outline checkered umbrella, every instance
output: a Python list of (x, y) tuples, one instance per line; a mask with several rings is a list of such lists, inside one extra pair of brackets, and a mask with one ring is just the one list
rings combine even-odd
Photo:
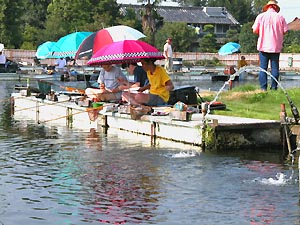
[(103, 47), (94, 54), (88, 62), (89, 65), (115, 64), (128, 63), (133, 62), (137, 62), (144, 58), (148, 58), (163, 59), (164, 57), (162, 53), (158, 49), (151, 45), (145, 42), (137, 40), (124, 40), (122, 41), (114, 42)]
[(79, 59), (85, 57), (89, 59), (90, 59), (93, 54), (94, 54), (100, 49), (106, 45), (111, 43), (114, 42), (125, 40), (138, 40), (138, 39), (146, 37), (144, 34), (137, 30), (131, 27), (123, 25), (117, 25), (119, 26), (114, 26), (106, 28), (104, 28), (94, 33), (88, 37), (81, 43), (75, 56), (75, 59)]
[(85, 39), (86, 38), (94, 32), (75, 32), (70, 34), (69, 34), (60, 38), (51, 49), (53, 58), (70, 57), (74, 57), (80, 45)]

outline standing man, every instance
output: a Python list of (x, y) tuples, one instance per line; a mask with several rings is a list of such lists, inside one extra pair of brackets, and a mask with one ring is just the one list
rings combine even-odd
[[(283, 45), (283, 40), (284, 34), (288, 31), (288, 27), (285, 18), (279, 14), (280, 8), (276, 0), (270, 1), (262, 8), (263, 12), (257, 16), (255, 21), (252, 27), (253, 33), (258, 34), (257, 49), (259, 52), (260, 67), (266, 71), (270, 60), (271, 68), (271, 74), (276, 80), (272, 78), (271, 89), (273, 90), (277, 90), (277, 81), (279, 77), (279, 61), (280, 53), (282, 49)], [(260, 87), (262, 91), (267, 91), (268, 81), (266, 72), (260, 71), (259, 75)]]
[(172, 45), (171, 47), (172, 43), (172, 38), (167, 38), (166, 42), (164, 46), (164, 52), (163, 52), (165, 59), (165, 64), (164, 66), (167, 72), (172, 72), (173, 65), (173, 61), (172, 56), (173, 56)]

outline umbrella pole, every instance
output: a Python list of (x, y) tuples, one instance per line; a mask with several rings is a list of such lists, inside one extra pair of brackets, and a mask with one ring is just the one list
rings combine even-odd
[(129, 98), (128, 101), (129, 105), (131, 105), (131, 96), (130, 87), (130, 83), (127, 79), (128, 87)]

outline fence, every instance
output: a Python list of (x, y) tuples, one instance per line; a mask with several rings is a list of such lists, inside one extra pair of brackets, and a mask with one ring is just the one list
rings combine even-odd
[[(184, 65), (184, 61), (194, 62), (202, 60), (211, 60), (214, 58), (218, 58), (220, 62), (228, 66), (232, 65), (236, 65), (242, 54), (246, 59), (250, 64), (256, 65), (260, 64), (259, 63), (258, 53), (246, 54), (241, 53), (224, 56), (220, 56), (216, 53), (187, 52), (186, 53), (176, 52), (174, 54), (174, 58), (182, 59)], [(6, 49), (3, 51), (7, 58), (17, 62), (23, 62), (23, 64), (34, 65), (35, 50), (24, 50)], [(300, 54), (284, 53), (280, 53), (280, 70), (293, 70), (297, 71), (300, 70)], [(46, 59), (44, 60), (40, 60), (41, 64), (49, 65), (53, 65), (56, 59)], [(87, 65), (87, 60), (76, 60), (77, 65)], [(158, 62), (163, 64), (163, 61)]]

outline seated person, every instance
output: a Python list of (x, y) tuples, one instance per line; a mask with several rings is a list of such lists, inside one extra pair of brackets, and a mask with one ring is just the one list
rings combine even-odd
[(5, 66), (6, 68), (6, 57), (2, 52), (1, 50), (0, 52), (0, 67), (4, 68)]
[[(134, 79), (133, 82), (129, 82), (128, 85), (128, 89), (131, 88), (137, 88), (138, 91), (140, 89), (137, 87), (143, 87), (149, 83), (149, 82), (146, 71), (140, 66), (135, 63), (129, 63), (127, 64), (122, 64), (122, 68), (127, 70), (128, 74), (133, 75), (134, 75)], [(129, 92), (128, 91), (124, 91), (122, 97), (123, 100), (127, 101)]]
[(99, 88), (87, 88), (85, 91), (86, 96), (93, 100), (94, 101), (112, 101), (121, 100), (122, 92), (123, 89), (127, 88), (127, 86), (128, 80), (119, 67), (114, 66), (110, 64), (105, 64), (107, 65), (102, 65), (102, 70), (101, 70), (97, 81), (99, 84)]
[(245, 56), (241, 56), (241, 58), (238, 62), (237, 69), (241, 69), (240, 68), (248, 65), (247, 60), (246, 62)]
[(62, 58), (60, 58), (56, 60), (55, 65), (55, 69), (57, 72), (61, 72), (66, 71), (66, 66), (67, 64), (66, 59)]
[(149, 83), (146, 71), (140, 66), (135, 63), (130, 63), (126, 64), (122, 64), (122, 68), (127, 70), (128, 74), (133, 75), (134, 75), (134, 81), (132, 82), (130, 82), (130, 87), (142, 87)]
[[(245, 58), (245, 56), (241, 56), (241, 58), (238, 62), (237, 68), (238, 70), (243, 67), (248, 65), (248, 63)], [(241, 81), (245, 79), (245, 77), (249, 74), (245, 71), (242, 71), (239, 75), (239, 80)]]
[[(169, 76), (164, 68), (158, 65), (155, 65), (155, 59), (142, 59), (141, 61), (143, 69), (147, 72), (147, 76), (150, 83), (143, 87), (139, 88), (139, 93), (129, 93), (127, 101), (131, 104), (136, 105), (142, 104), (150, 106), (156, 106), (163, 105), (167, 104), (170, 96), (170, 91), (174, 90), (174, 86)], [(149, 89), (149, 93), (144, 93), (142, 92)]]

